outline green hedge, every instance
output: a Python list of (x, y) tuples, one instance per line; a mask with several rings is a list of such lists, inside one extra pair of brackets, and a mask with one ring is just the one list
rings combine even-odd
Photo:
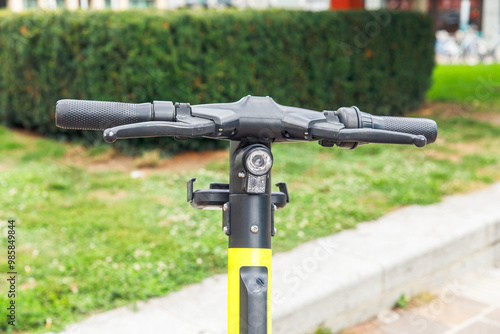
[[(400, 115), (421, 105), (430, 83), (434, 60), (433, 48), (434, 38), (429, 17), (421, 13), (377, 11), (304, 12), (296, 11), (200, 11), (50, 12), (40, 11), (17, 14), (1, 13), (0, 18), (0, 122), (9, 126), (21, 127), (61, 138), (84, 138), (90, 142), (101, 141), (101, 132), (64, 131), (54, 126), (55, 101), (68, 98), (136, 102), (167, 100), (192, 103), (231, 102), (249, 94), (272, 96), (278, 103), (322, 110), (354, 105), (374, 114)], [(171, 139), (141, 141), (144, 146), (158, 145), (168, 151), (197, 148), (205, 144), (201, 141), (175, 142)]]

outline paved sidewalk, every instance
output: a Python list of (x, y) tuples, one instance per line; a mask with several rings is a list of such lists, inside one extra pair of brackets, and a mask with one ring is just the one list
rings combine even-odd
[(492, 268), (486, 270), (482, 270), (458, 280), (450, 281), (442, 288), (433, 292), (433, 298), (426, 302), (418, 301), (414, 302), (406, 309), (391, 310), (380, 312), (377, 317), (354, 327), (343, 330), (341, 334), (471, 334), (500, 334), (500, 268)]

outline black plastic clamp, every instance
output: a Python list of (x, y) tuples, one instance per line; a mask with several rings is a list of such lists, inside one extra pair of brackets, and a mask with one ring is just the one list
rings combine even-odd
[[(222, 209), (224, 204), (229, 202), (229, 184), (223, 183), (211, 183), (209, 189), (202, 189), (194, 191), (194, 182), (197, 178), (194, 178), (187, 182), (187, 200), (195, 209), (210, 209), (215, 210)], [(271, 202), (279, 209), (284, 208), (288, 202), (289, 204), (289, 197), (286, 185), (285, 183), (278, 183), (279, 191), (273, 191), (271, 194)]]

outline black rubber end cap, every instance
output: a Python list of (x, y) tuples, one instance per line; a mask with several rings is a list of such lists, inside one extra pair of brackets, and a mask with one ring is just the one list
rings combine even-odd
[(417, 147), (423, 147), (427, 144), (427, 140), (425, 136), (421, 135), (419, 135), (413, 140), (413, 144)]

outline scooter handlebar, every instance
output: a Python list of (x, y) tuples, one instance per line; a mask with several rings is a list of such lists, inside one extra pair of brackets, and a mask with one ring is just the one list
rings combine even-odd
[(216, 139), (237, 140), (259, 138), (270, 142), (303, 141), (319, 140), (322, 146), (331, 146), (335, 144), (341, 147), (354, 148), (359, 144), (370, 143), (413, 144), (419, 147), (435, 142), (437, 135), (437, 125), (433, 120), (421, 118), (375, 116), (361, 111), (356, 107), (346, 107), (333, 111), (325, 111), (321, 113), (311, 110), (279, 105), (269, 97), (257, 97), (247, 96), (238, 102), (192, 106), (186, 103), (173, 104), (169, 101), (157, 101), (142, 104), (80, 100), (59, 100), (56, 106), (56, 125), (62, 128), (88, 130), (106, 130), (104, 137), (106, 141), (112, 142), (118, 139), (133, 138), (171, 136), (178, 138), (207, 137)]

